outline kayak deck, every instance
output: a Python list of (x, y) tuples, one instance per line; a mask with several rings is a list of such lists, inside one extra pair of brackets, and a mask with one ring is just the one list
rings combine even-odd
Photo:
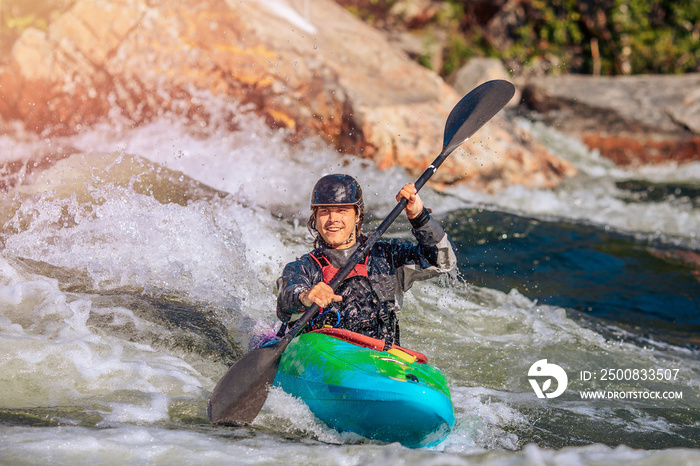
[(444, 376), (432, 366), (417, 362), (414, 356), (400, 350), (389, 352), (366, 348), (320, 332), (308, 332), (292, 341), (282, 356), (274, 384), (294, 396), (301, 398), (318, 418), (330, 427), (341, 432), (354, 432), (366, 437), (388, 443), (397, 442), (410, 447), (419, 447), (435, 445), (444, 439), (454, 426), (455, 419), (449, 391)]

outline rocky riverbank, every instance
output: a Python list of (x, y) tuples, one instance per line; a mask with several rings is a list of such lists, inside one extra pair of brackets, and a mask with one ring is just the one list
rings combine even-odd
[[(11, 57), (0, 71), (0, 119), (6, 123), (19, 121), (30, 131), (48, 137), (73, 134), (102, 121), (127, 127), (143, 124), (166, 114), (180, 115), (195, 125), (208, 126), (215, 111), (252, 111), (263, 117), (270, 126), (282, 130), (292, 142), (316, 135), (342, 153), (362, 156), (382, 167), (401, 165), (417, 175), (435, 156), (441, 147), (444, 121), (461, 94), (436, 74), (414, 62), (383, 33), (365, 24), (331, 0), (214, 0), (205, 4), (192, 0), (107, 0), (100, 2), (81, 0), (49, 26), (47, 33), (28, 28), (13, 46)], [(541, 119), (567, 132), (579, 135), (589, 144), (620, 163), (665, 161), (671, 159), (683, 162), (698, 159), (698, 76), (657, 78), (682, 80), (688, 92), (641, 100), (657, 89), (652, 76), (643, 85), (648, 92), (639, 92), (633, 80), (613, 80), (615, 87), (600, 77), (585, 82), (573, 77), (529, 80), (517, 86), (524, 92), (521, 105), (499, 115), (451, 157), (433, 180), (437, 185), (464, 182), (477, 189), (496, 190), (511, 184), (551, 188), (576, 171), (515, 124), (509, 114)], [(667, 115), (666, 125), (640, 124), (610, 125), (610, 114), (622, 121), (632, 121), (651, 103), (659, 115)], [(605, 89), (621, 88), (622, 97), (616, 101), (606, 97), (591, 101), (593, 82)], [(621, 157), (606, 148), (623, 139), (627, 148), (640, 141), (634, 155)], [(663, 155), (644, 156), (652, 145), (637, 137), (644, 135), (663, 145)], [(476, 83), (495, 77), (485, 73), (482, 77), (468, 76)], [(48, 164), (62, 155), (47, 154)]]
[(614, 77), (564, 76), (553, 78), (531, 78), (522, 87), (523, 97), (521, 103), (522, 114), (531, 119), (540, 119), (566, 133), (581, 138), (588, 147), (599, 150), (602, 155), (622, 166), (632, 166), (670, 162), (685, 163), (700, 160), (700, 74), (687, 74), (676, 76), (628, 76)]

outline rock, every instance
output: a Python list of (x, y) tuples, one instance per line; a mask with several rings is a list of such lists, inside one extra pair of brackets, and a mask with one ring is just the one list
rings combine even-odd
[(688, 89), (683, 98), (682, 105), (666, 107), (666, 110), (669, 117), (678, 124), (686, 128), (695, 134), (700, 136), (700, 86), (694, 88)]
[(700, 160), (700, 74), (685, 75), (597, 77), (571, 75), (552, 78), (539, 77), (529, 79), (523, 91), (522, 104), (529, 117), (540, 119), (564, 132), (581, 138), (590, 148), (600, 150), (602, 155), (623, 166), (672, 162), (683, 163)]
[(438, 12), (438, 8), (434, 3), (429, 0), (396, 0), (390, 8), (389, 14), (394, 17), (408, 28), (417, 28), (425, 26), (435, 17)]
[[(459, 95), (464, 95), (477, 86), (489, 80), (502, 79), (512, 81), (510, 74), (501, 61), (494, 58), (487, 58), (477, 57), (471, 59), (448, 78), (448, 81)], [(520, 100), (520, 91), (516, 89), (516, 94), (507, 106), (516, 106)]]
[[(501, 128), (506, 131), (507, 137), (495, 137), (489, 131), (489, 127), (485, 127), (450, 156), (453, 162), (440, 169), (445, 171), (445, 183), (457, 182), (465, 183), (473, 189), (490, 192), (494, 192), (512, 185), (521, 185), (534, 188), (555, 188), (563, 178), (574, 176), (577, 172), (569, 163), (554, 156), (538, 141), (533, 138), (528, 132), (518, 127), (511, 121), (504, 121)], [(508, 157), (502, 157), (505, 152)]]
[[(47, 33), (27, 29), (13, 47), (11, 64), (0, 70), (0, 118), (7, 121), (21, 120), (28, 129), (47, 136), (75, 133), (102, 120), (126, 127), (142, 124), (167, 113), (179, 115), (196, 125), (208, 125), (216, 118), (232, 121), (226, 114), (253, 110), (273, 128), (281, 128), (292, 142), (317, 135), (341, 152), (368, 157), (384, 168), (398, 163), (418, 175), (440, 151), (445, 119), (459, 97), (438, 75), (417, 64), (389, 43), (383, 34), (360, 21), (331, 0), (110, 0), (77, 0), (74, 6), (50, 25)], [(478, 134), (499, 147), (494, 166), (515, 168), (532, 186), (551, 186), (572, 170), (543, 149), (509, 133), (515, 130), (500, 114)], [(484, 148), (468, 145), (469, 156), (451, 158), (433, 180), (437, 183), (453, 183), (466, 179), (476, 186), (503, 186), (516, 178), (495, 179), (495, 169), (472, 165), (469, 158), (484, 154)]]

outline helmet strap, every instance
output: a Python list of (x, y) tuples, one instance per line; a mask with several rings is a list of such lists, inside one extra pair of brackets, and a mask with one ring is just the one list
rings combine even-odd
[(354, 240), (355, 233), (353, 230), (350, 235), (341, 245), (349, 244), (350, 243)]

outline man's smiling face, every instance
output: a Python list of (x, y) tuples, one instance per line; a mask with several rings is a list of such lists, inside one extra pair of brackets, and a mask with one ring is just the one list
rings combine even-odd
[(317, 208), (316, 219), (316, 228), (327, 245), (333, 248), (344, 249), (353, 245), (357, 241), (354, 234), (357, 218), (355, 206), (350, 205), (342, 206), (321, 206)]

